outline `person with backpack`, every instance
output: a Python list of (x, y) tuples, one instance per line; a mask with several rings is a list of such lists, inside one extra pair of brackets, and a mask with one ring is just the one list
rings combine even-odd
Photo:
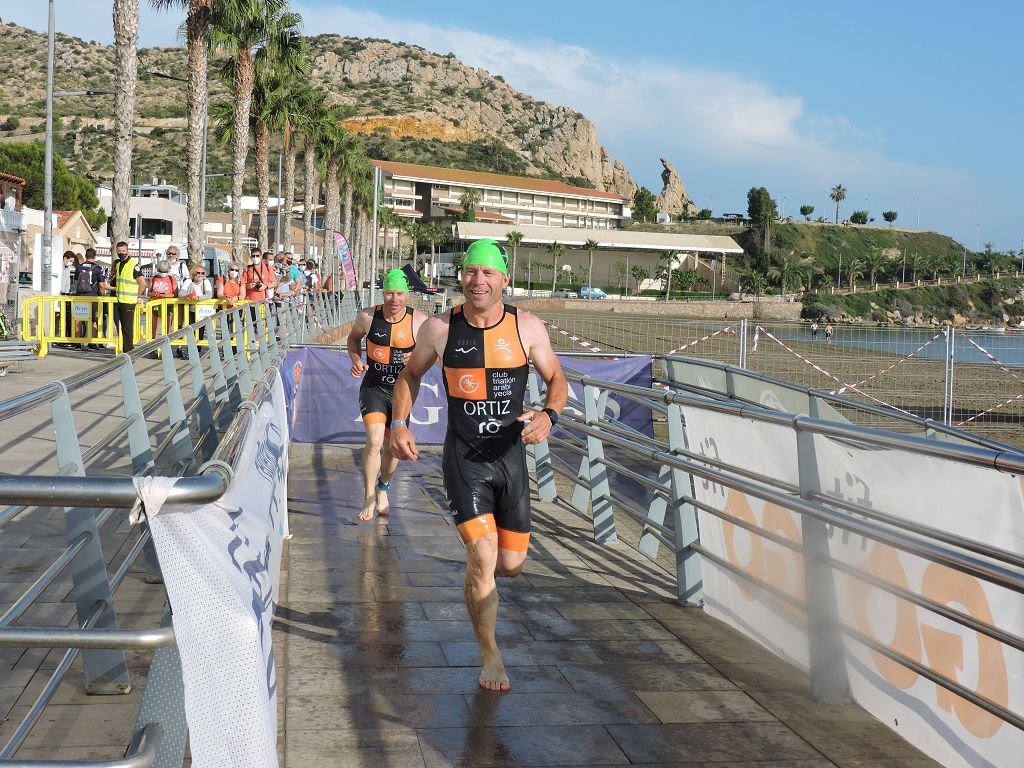
[[(78, 336), (83, 338), (96, 337), (101, 329), (105, 335), (107, 322), (105, 312), (103, 317), (102, 330), (99, 326), (101, 303), (98, 299), (102, 294), (100, 285), (107, 280), (106, 270), (96, 261), (97, 255), (95, 249), (90, 247), (85, 251), (85, 262), (79, 266), (76, 278), (76, 292), (78, 296), (87, 297), (91, 306), (91, 321), (79, 321)], [(91, 345), (82, 343), (81, 348), (86, 349), (90, 348), (101, 349), (103, 345)], [(91, 327), (87, 328), (88, 323)]]
[[(60, 296), (72, 296), (76, 294), (77, 281), (78, 255), (69, 250), (64, 252), (60, 283)], [(63, 327), (62, 336), (66, 342), (53, 345), (61, 347), (71, 346), (70, 342), (73, 337), (74, 325), (72, 318), (72, 302), (67, 300), (61, 300), (56, 306), (57, 317), (62, 317), (62, 322), (54, 327), (55, 329)]]
[[(214, 289), (212, 281), (206, 277), (205, 267), (197, 265), (192, 268), (192, 276), (182, 282), (178, 291), (178, 297), (189, 302), (195, 302), (209, 300), (214, 298)], [(197, 310), (194, 305), (190, 305), (187, 310), (187, 325), (195, 324), (197, 317)], [(198, 339), (205, 339), (205, 327), (198, 329)], [(185, 349), (181, 349), (182, 357)]]
[[(179, 285), (177, 278), (171, 272), (171, 266), (168, 259), (161, 259), (157, 264), (157, 272), (150, 282), (149, 293), (149, 298), (153, 300), (164, 299), (172, 299), (178, 297)], [(159, 335), (172, 331), (177, 329), (165, 327), (161, 328), (161, 317), (168, 313), (162, 312), (163, 307), (155, 306), (152, 310), (152, 335), (155, 339)]]

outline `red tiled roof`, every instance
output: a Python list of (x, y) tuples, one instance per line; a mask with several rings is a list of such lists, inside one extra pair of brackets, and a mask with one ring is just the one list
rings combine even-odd
[(423, 213), (413, 208), (392, 208), (391, 210), (395, 213), (401, 215), (413, 216), (418, 218), (423, 216)]
[[(515, 220), (500, 214), (476, 209), (475, 214), (476, 219), (482, 221), (490, 221), (504, 223), (515, 223)], [(464, 213), (464, 209), (458, 206), (448, 205), (440, 205), (439, 209), (458, 214)]]
[(468, 171), (397, 162), (373, 160), (372, 163), (391, 175), (401, 177), (479, 186), (498, 187), (528, 191), (535, 191), (623, 202), (628, 199), (615, 193), (571, 186), (563, 182), (529, 177), (521, 177), (473, 171)]
[(23, 185), (26, 185), (26, 180), (20, 177), (10, 174), (4, 172), (0, 172), (0, 180), (10, 181), (16, 183)]

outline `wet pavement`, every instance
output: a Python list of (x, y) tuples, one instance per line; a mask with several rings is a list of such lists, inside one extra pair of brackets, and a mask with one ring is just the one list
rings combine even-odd
[(357, 450), (346, 446), (292, 445), (289, 489), (291, 529), (275, 638), (280, 679), (280, 752), (286, 768), (313, 766), (473, 767), (638, 765), (803, 768), (869, 766), (915, 768), (936, 765), (854, 704), (822, 705), (808, 698), (808, 678), (723, 624), (675, 603), (672, 581), (623, 544), (595, 545), (587, 522), (553, 505), (534, 502), (534, 526), (529, 559), (520, 578), (500, 580), (498, 636), (512, 688), (507, 694), (484, 691), (477, 686), (479, 656), (462, 598), (463, 547), (445, 514), (438, 453), (428, 450), (416, 465), (402, 464), (393, 484), (390, 517), (360, 524), (354, 522), (362, 497)]

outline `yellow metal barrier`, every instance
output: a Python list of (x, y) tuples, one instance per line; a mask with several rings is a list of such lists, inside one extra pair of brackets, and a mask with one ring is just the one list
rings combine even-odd
[[(24, 299), (22, 314), (22, 339), (36, 341), (38, 345), (38, 357), (45, 357), (50, 344), (99, 345), (113, 348), (115, 355), (122, 351), (121, 337), (115, 322), (116, 298), (83, 296), (37, 296)], [(227, 307), (227, 301), (215, 299), (197, 301), (181, 299), (159, 299), (139, 303), (135, 313), (135, 341), (139, 344), (173, 333), (193, 323), (199, 322)], [(244, 326), (236, 329), (233, 315), (228, 319), (232, 345), (239, 346), (237, 335), (242, 332), (241, 346), (247, 346), (248, 338), (244, 334)], [(262, 302), (253, 304), (260, 316), (265, 319), (268, 304)], [(209, 346), (209, 340), (205, 338), (205, 328), (201, 328), (197, 343), (201, 346)], [(170, 342), (176, 347), (183, 347), (188, 343), (184, 337)], [(241, 307), (251, 302), (239, 301), (234, 305)], [(219, 337), (221, 329), (218, 323), (214, 328)]]

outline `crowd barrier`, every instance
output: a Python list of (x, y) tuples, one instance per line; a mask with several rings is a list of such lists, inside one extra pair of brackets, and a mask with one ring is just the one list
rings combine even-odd
[[(125, 514), (140, 501), (133, 479), (140, 477), (177, 477), (167, 502), (199, 504), (218, 500), (234, 486), (238, 451), (287, 347), (318, 334), (318, 326), (336, 327), (354, 319), (357, 309), (354, 296), (322, 295), (313, 298), (308, 312), (288, 305), (257, 311), (237, 306), (137, 346), (134, 350), (64, 380), (0, 402), (0, 419), (9, 424), (21, 415), (42, 411), (41, 419), (51, 421), (55, 439), (50, 458), (52, 474), (0, 474), (0, 531), (28, 515), (62, 507), (66, 545), (52, 563), (41, 562), (39, 577), (0, 614), (0, 648), (66, 648), (46, 682), (0, 749), (0, 766), (182, 766), (186, 742), (181, 666), (167, 608), (160, 626), (129, 630), (118, 624), (116, 590), (142, 555), (148, 582), (161, 582), (160, 568), (146, 523), (123, 532)], [(81, 655), (86, 694), (130, 693), (132, 682), (125, 649), (155, 649), (126, 757), (108, 761), (19, 759), (14, 756), (39, 722), (73, 663)], [(77, 618), (70, 627), (18, 626), (42, 595), (68, 571)], [(114, 389), (122, 411), (104, 416), (97, 428), (82, 441), (74, 403)], [(153, 352), (161, 352), (160, 382), (141, 387), (138, 368)], [(171, 353), (175, 345), (184, 345), (188, 362), (176, 363)], [(102, 546), (114, 536), (114, 553)], [(72, 728), (72, 723), (57, 722), (58, 731)], [(207, 350), (199, 344), (205, 334)]]
[[(37, 342), (37, 356), (45, 358), (50, 345), (91, 345), (112, 348), (115, 354), (122, 353), (122, 342), (115, 316), (117, 303), (114, 297), (56, 296), (35, 296), (24, 300), (22, 308), (22, 340)], [(218, 300), (157, 299), (140, 302), (135, 311), (134, 342), (138, 345), (165, 335), (173, 334), (189, 325), (198, 323), (200, 331), (197, 342), (202, 348), (209, 343), (202, 321), (223, 310), (250, 306), (263, 317), (268, 312), (277, 313), (283, 306), (295, 312), (309, 313), (311, 318), (326, 326), (326, 311), (336, 302), (335, 294), (314, 294), (304, 303), (253, 302)], [(241, 343), (235, 334), (245, 330), (235, 325), (233, 315), (229, 312), (227, 330), (235, 347)], [(184, 336), (176, 336), (172, 342), (174, 348), (185, 347)], [(216, 340), (223, 330), (215, 323)]]

